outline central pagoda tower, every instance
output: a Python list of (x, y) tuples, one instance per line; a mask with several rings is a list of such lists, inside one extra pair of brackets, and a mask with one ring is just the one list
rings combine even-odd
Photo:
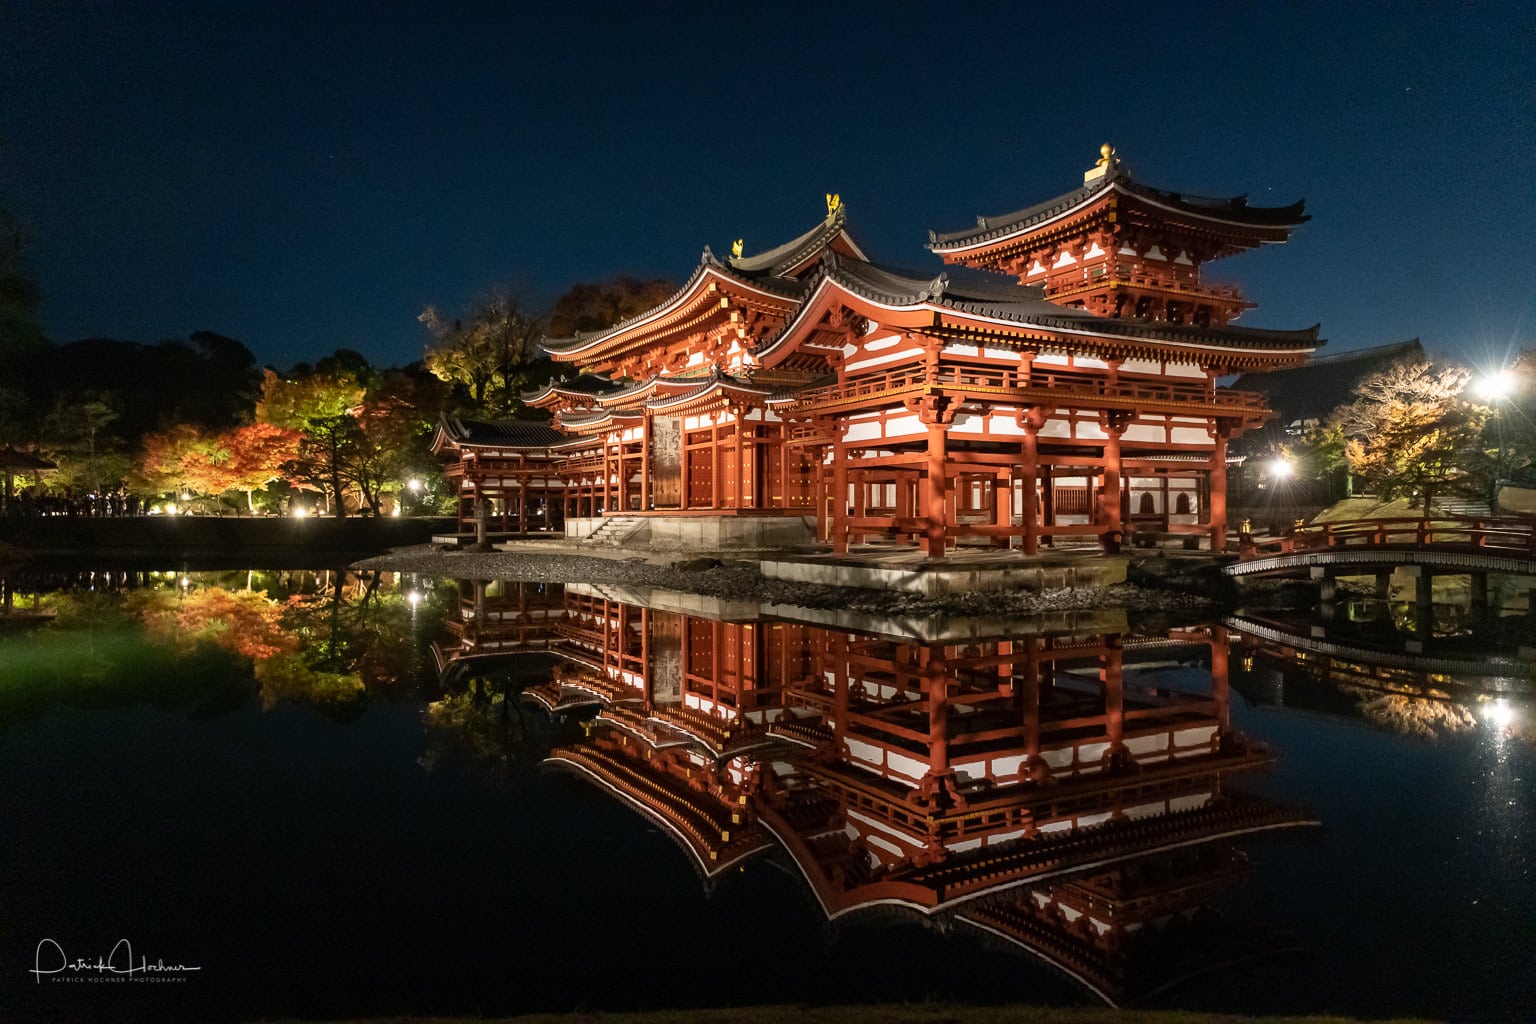
[(1201, 198), (1153, 188), (1134, 182), (1107, 142), (1096, 165), (1085, 173), (1081, 189), (1025, 209), (995, 217), (978, 217), (975, 229), (943, 234), (931, 232), (928, 248), (947, 262), (1013, 275), (1022, 284), (1040, 286), (1047, 301), (1105, 316), (1201, 327), (1224, 327), (1253, 305), (1236, 286), (1202, 281), (1201, 270), (1205, 263), (1267, 244), (1285, 242), (1294, 228), (1307, 221), (1303, 200), (1282, 208), (1250, 207), (1245, 195), (1224, 199)]

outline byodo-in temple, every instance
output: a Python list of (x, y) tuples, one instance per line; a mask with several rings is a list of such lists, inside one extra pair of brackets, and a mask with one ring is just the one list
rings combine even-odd
[(1201, 276), (1210, 261), (1286, 239), (1306, 218), (1301, 202), (1277, 209), (1165, 191), (1136, 182), (1107, 145), (1079, 189), (956, 232), (931, 233), (927, 248), (947, 266), (916, 274), (872, 263), (851, 234), (841, 197), (829, 194), (825, 219), (796, 239), (749, 255), (742, 239), (724, 259), (706, 249), (687, 283), (663, 304), (604, 330), (545, 342), (547, 352), (573, 372), (524, 400), (551, 415), (551, 425), (444, 422), (434, 442), (461, 490), (461, 533), (562, 529), (572, 537), (632, 535), (709, 546), (793, 547), (821, 543), (840, 553), (862, 543), (919, 545), (934, 560), (959, 544), (1021, 549), (1076, 541), (1116, 548), (1133, 531), (1222, 549), (1225, 545), (1228, 441), (1270, 416), (1262, 396), (1218, 385), (1222, 377), (1299, 365), (1320, 345), (1317, 329), (1269, 330), (1235, 325), (1250, 303), (1237, 288)]
[(1038, 957), (1108, 1003), (1134, 1001), (1194, 974), (1289, 947), (1283, 933), (1228, 916), (1216, 899), (1247, 871), (1237, 838), (1316, 824), (1305, 812), (1240, 793), (1229, 780), (1270, 762), (1269, 754), (1234, 731), (1229, 721), (1228, 636), (1222, 627), (1191, 628), (1156, 639), (1125, 634), (1122, 615), (1097, 613), (1039, 628), (1011, 622), (1008, 638), (854, 630), (732, 614), (732, 605), (661, 593), (571, 585), (465, 582), (452, 634), (434, 650), (446, 687), (463, 686), (479, 664), (529, 652), (553, 659), (554, 671), (520, 694), (555, 715), (583, 717), (586, 738), (553, 749), (545, 764), (577, 774), (637, 811), (675, 841), (708, 886), (755, 857), (774, 856), (797, 874), (828, 920), (879, 913), (952, 924), (957, 934)]

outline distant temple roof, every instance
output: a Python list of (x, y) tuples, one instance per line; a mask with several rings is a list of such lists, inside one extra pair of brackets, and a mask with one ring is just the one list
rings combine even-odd
[(975, 246), (1017, 234), (1096, 201), (1106, 192), (1115, 191), (1185, 214), (1235, 227), (1258, 228), (1291, 228), (1311, 219), (1304, 213), (1304, 199), (1283, 207), (1249, 207), (1246, 194), (1228, 198), (1208, 198), (1167, 191), (1136, 183), (1122, 165), (1114, 161), (1103, 175), (1074, 191), (1013, 212), (991, 217), (978, 217), (976, 227), (943, 233), (930, 231), (928, 248), (937, 254)]
[(1354, 387), (1365, 377), (1403, 363), (1420, 362), (1426, 359), (1420, 339), (1414, 338), (1402, 342), (1339, 353), (1311, 360), (1303, 366), (1267, 372), (1244, 374), (1235, 381), (1233, 388), (1263, 393), (1278, 414), (1282, 425), (1300, 420), (1323, 419), (1337, 407), (1352, 400)]

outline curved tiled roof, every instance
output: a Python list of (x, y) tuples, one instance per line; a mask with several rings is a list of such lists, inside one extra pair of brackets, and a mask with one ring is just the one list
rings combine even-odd
[[(1258, 348), (1324, 344), (1318, 337), (1320, 324), (1295, 331), (1239, 327), (1200, 327), (1109, 317), (1063, 307), (1041, 297), (1038, 289), (1032, 286), (994, 284), (980, 287), (968, 281), (954, 282), (946, 272), (930, 279), (867, 263), (836, 259), (826, 261), (809, 283), (813, 292), (829, 281), (851, 293), (885, 306), (901, 308), (927, 305), (991, 319), (1055, 330), (1087, 332), (1108, 338), (1198, 344), (1235, 343)], [(809, 301), (758, 349), (764, 356), (792, 331), (812, 305)]]
[(621, 389), (621, 385), (601, 375), (584, 373), (570, 380), (559, 380), (551, 381), (538, 390), (521, 393), (520, 398), (527, 405), (556, 393), (574, 396), (595, 397), (603, 396)]
[(499, 447), (522, 447), (533, 448), (546, 447), (565, 440), (565, 436), (546, 422), (513, 420), (503, 421), (483, 421), (444, 417), (440, 422), (440, 428), (449, 441), (465, 445)]
[(1105, 191), (1115, 190), (1193, 215), (1244, 227), (1281, 228), (1294, 227), (1310, 219), (1304, 212), (1304, 199), (1283, 207), (1250, 207), (1246, 194), (1228, 198), (1208, 198), (1167, 191), (1136, 183), (1123, 168), (1117, 167), (1101, 178), (1076, 190), (1038, 204), (995, 217), (978, 217), (976, 227), (943, 233), (930, 230), (927, 248), (936, 252), (973, 246), (1013, 235), (1088, 203)]
[(797, 299), (803, 292), (803, 286), (795, 280), (768, 275), (754, 276), (738, 271), (720, 261), (707, 246), (701, 256), (700, 262), (683, 286), (665, 301), (650, 309), (620, 321), (609, 328), (591, 332), (578, 332), (570, 338), (558, 339), (543, 338), (540, 348), (552, 355), (578, 352), (591, 347), (634, 326), (659, 315), (677, 305), (692, 292), (700, 279), (709, 271), (746, 285), (775, 293), (787, 299)]
[[(730, 266), (740, 272), (752, 275), (764, 274), (775, 277), (782, 276), (832, 242), (839, 234), (844, 232), (846, 223), (846, 206), (839, 205), (825, 220), (797, 238), (753, 256), (734, 257), (729, 260)], [(850, 237), (846, 239), (856, 252), (860, 249)]]

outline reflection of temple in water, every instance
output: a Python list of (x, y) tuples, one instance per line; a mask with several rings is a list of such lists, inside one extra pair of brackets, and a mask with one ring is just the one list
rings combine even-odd
[(448, 637), (431, 648), (440, 680), (446, 683), (452, 678), (506, 656), (548, 650), (556, 621), (563, 615), (562, 589), (559, 585), (539, 582), (488, 580), (462, 580), (457, 582), (455, 605), (445, 621)]
[(549, 681), (526, 689), (523, 696), (555, 714), (590, 713), (585, 740), (554, 749), (545, 763), (579, 774), (646, 816), (681, 846), (707, 881), (759, 854), (774, 853), (792, 863), (829, 920), (878, 909), (966, 926), (965, 932), (1039, 957), (1109, 1003), (1139, 999), (1181, 978), (1286, 945), (1276, 934), (1228, 923), (1211, 901), (1243, 876), (1246, 859), (1233, 843), (1239, 836), (1313, 824), (1304, 814), (1234, 792), (1231, 775), (1268, 764), (1270, 756), (1229, 727), (1226, 630), (1197, 628), (1156, 640), (1101, 633), (1065, 633), (939, 641), (851, 632), (758, 617), (739, 622), (705, 613), (708, 598), (623, 603), (590, 586), (568, 585), (560, 602), (509, 587), (499, 594), (464, 584), (452, 661), (515, 648), (545, 650), (559, 659)]

